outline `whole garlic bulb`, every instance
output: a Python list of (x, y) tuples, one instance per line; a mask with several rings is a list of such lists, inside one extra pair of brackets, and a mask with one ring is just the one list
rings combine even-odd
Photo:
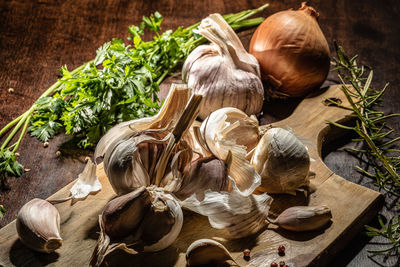
[(251, 162), (255, 169), (262, 177), (261, 185), (261, 189), (269, 193), (282, 193), (295, 194), (295, 190), (303, 186), (307, 186), (309, 183), (309, 178), (310, 158), (307, 149), (301, 141), (292, 133), (281, 128), (272, 128), (267, 131), (261, 139), (254, 152)]
[(54, 251), (62, 245), (62, 239), (60, 235), (60, 216), (58, 210), (50, 203), (46, 200), (35, 198), (24, 205), (17, 214), (16, 224), (17, 232), (20, 239), (26, 246), (36, 251), (49, 253)]
[(262, 107), (264, 96), (264, 91), (260, 77), (260, 72), (257, 60), (245, 50), (239, 38), (226, 22), (220, 14), (213, 14), (202, 21), (197, 32), (209, 40), (213, 44), (207, 45), (202, 45), (193, 50), (186, 60), (182, 70), (183, 79), (194, 92), (204, 96), (204, 100), (200, 108), (199, 118), (204, 119), (212, 112), (223, 107), (235, 107), (250, 115), (259, 113)]

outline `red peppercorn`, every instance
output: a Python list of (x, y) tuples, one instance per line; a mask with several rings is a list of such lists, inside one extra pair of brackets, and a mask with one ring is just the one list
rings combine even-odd
[(243, 252), (243, 258), (247, 261), (251, 260), (250, 259), (250, 250), (249, 249), (245, 249)]
[(278, 264), (276, 262), (272, 262), (270, 265), (270, 267), (278, 267)]
[(282, 255), (280, 256), (285, 255), (285, 247), (282, 245), (281, 244), (278, 248), (278, 251), (279, 255)]
[(279, 267), (285, 267), (285, 265), (286, 265), (284, 261), (280, 261), (279, 263)]
[(290, 266), (285, 264), (283, 267), (290, 267)]

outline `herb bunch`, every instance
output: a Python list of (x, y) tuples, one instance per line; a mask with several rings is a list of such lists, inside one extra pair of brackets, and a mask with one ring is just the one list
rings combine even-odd
[[(163, 19), (159, 11), (148, 17), (144, 17), (139, 26), (129, 26), (129, 38), (131, 45), (126, 45), (121, 39), (114, 39), (100, 47), (94, 60), (86, 63), (72, 71), (63, 66), (60, 70), (62, 78), (44, 92), (31, 108), (0, 130), (0, 137), (6, 137), (0, 147), (0, 188), (5, 188), (7, 176), (21, 176), (24, 167), (17, 161), (16, 152), (24, 135), (28, 131), (42, 142), (46, 142), (52, 137), (61, 131), (73, 136), (80, 148), (89, 148), (94, 146), (103, 134), (114, 125), (120, 122), (150, 116), (156, 113), (162, 104), (157, 97), (160, 83), (169, 75), (176, 71), (191, 51), (206, 40), (192, 31), (200, 24), (198, 23), (186, 28), (179, 27), (174, 31), (168, 30), (161, 33), (161, 24)], [(238, 30), (259, 25), (263, 21), (262, 17), (248, 19), (268, 7), (268, 3), (258, 8), (223, 16), (233, 29)], [(142, 40), (145, 31), (150, 31), (154, 37), (149, 41)], [(10, 145), (17, 135), (17, 140)], [(7, 137), (3, 136), (8, 133)]]
[[(342, 84), (341, 88), (350, 104), (350, 108), (342, 106), (339, 102), (331, 99), (326, 99), (333, 104), (353, 111), (351, 117), (355, 118), (355, 126), (349, 126), (333, 122), (328, 123), (347, 130), (351, 130), (356, 133), (358, 137), (352, 140), (363, 143), (362, 149), (346, 148), (346, 150), (360, 158), (366, 159), (372, 171), (366, 170), (359, 166), (356, 166), (357, 170), (368, 177), (372, 178), (379, 189), (397, 197), (400, 197), (400, 150), (393, 147), (400, 139), (400, 137), (393, 137), (394, 131), (387, 124), (387, 119), (400, 116), (400, 114), (394, 114), (386, 115), (378, 109), (382, 101), (382, 97), (388, 85), (387, 83), (382, 90), (377, 90), (372, 88), (371, 84), (373, 77), (373, 71), (364, 66), (357, 65), (357, 55), (351, 58), (347, 56), (343, 48), (335, 43), (337, 58), (334, 63), (335, 65), (334, 71), (338, 71), (338, 76)], [(386, 227), (379, 217), (382, 230), (366, 226), (368, 236), (381, 236), (388, 239), (390, 245), (388, 249), (372, 252), (376, 253), (393, 252), (400, 254), (400, 215), (390, 219)]]

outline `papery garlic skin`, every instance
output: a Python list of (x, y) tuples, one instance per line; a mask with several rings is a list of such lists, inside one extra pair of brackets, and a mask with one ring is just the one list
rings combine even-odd
[(34, 250), (40, 252), (50, 253), (59, 248), (62, 244), (62, 239), (60, 235), (60, 216), (58, 210), (46, 200), (35, 198), (24, 205), (17, 214), (16, 225), (18, 235), (22, 243)]
[(296, 190), (303, 186), (308, 186), (309, 182), (309, 178), (310, 158), (307, 149), (301, 141), (292, 133), (281, 128), (272, 128), (267, 131), (261, 139), (254, 152), (251, 162), (255, 169), (262, 177), (261, 186), (260, 190), (270, 193), (282, 193), (295, 194), (295, 190)]
[(222, 263), (228, 260), (231, 260), (235, 262), (232, 256), (229, 252), (223, 245), (216, 241), (211, 239), (200, 239), (193, 242), (188, 248), (186, 254), (186, 261), (188, 266), (196, 266), (209, 264)]
[(259, 65), (256, 59), (246, 51), (236, 34), (219, 14), (213, 14), (202, 21), (197, 32), (213, 43), (210, 45), (202, 45), (193, 50), (186, 60), (182, 69), (183, 81), (187, 83), (194, 93), (201, 94), (205, 97), (200, 109), (199, 118), (204, 119), (212, 112), (220, 108), (227, 107), (236, 107), (250, 115), (260, 113), (264, 98), (264, 91), (260, 77)]

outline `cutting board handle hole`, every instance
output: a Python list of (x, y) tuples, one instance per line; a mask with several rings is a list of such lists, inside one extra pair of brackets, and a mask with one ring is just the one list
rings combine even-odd
[(332, 97), (325, 99), (323, 102), (325, 106), (338, 106), (342, 104), (342, 100), (339, 98), (335, 97)]

